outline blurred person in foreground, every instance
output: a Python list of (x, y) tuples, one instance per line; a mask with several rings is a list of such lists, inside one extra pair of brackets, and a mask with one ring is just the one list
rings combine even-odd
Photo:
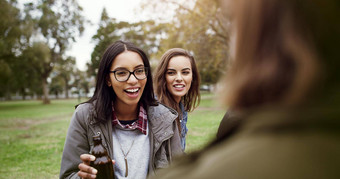
[(233, 60), (227, 77), (225, 102), (234, 113), (242, 114), (241, 121), (233, 133), (226, 138), (222, 137), (203, 150), (192, 154), (176, 162), (169, 168), (161, 171), (160, 178), (322, 178), (340, 178), (340, 100), (339, 65), (340, 61), (339, 49), (340, 35), (338, 20), (340, 16), (340, 0), (238, 0), (238, 1), (221, 1), (222, 9), (227, 12), (227, 8), (233, 10), (228, 12), (231, 16), (234, 39), (232, 55)]

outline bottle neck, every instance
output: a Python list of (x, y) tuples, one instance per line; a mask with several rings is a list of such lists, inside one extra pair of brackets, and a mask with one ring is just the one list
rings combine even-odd
[(101, 145), (101, 140), (94, 140), (94, 145)]

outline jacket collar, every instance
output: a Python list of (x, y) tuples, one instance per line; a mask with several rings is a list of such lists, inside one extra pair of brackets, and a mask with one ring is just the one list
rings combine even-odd
[(153, 132), (155, 139), (156, 142), (160, 143), (165, 140), (169, 139), (174, 133), (174, 127), (173, 125), (175, 120), (178, 116), (177, 112), (175, 110), (164, 105), (159, 103), (158, 106), (149, 106), (148, 111), (148, 119), (150, 123), (150, 127)]

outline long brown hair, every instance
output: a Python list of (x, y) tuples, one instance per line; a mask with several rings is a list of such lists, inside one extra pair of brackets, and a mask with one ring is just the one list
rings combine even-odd
[[(186, 95), (182, 97), (182, 102), (184, 106), (185, 111), (189, 112), (194, 110), (199, 104), (200, 100), (200, 94), (199, 90), (200, 82), (200, 78), (194, 57), (187, 51), (183, 49), (179, 48), (174, 48), (165, 52), (162, 56), (158, 66), (155, 73), (154, 80), (154, 87), (156, 90), (156, 94), (159, 101), (164, 104), (170, 107), (175, 109), (181, 117), (181, 112), (178, 105), (168, 90), (166, 86), (166, 73), (169, 62), (172, 58), (178, 56), (182, 56), (187, 57), (190, 61), (192, 69), (193, 78), (190, 89)], [(179, 120), (178, 123), (179, 125)]]
[(308, 92), (315, 80), (318, 69), (317, 57), (311, 34), (306, 27), (303, 17), (299, 14), (298, 1), (290, 0), (286, 1), (278, 0), (238, 0), (231, 3), (232, 9), (231, 14), (236, 35), (236, 51), (232, 61), (231, 67), (227, 75), (227, 95), (226, 99), (227, 103), (231, 108), (242, 109), (269, 104), (290, 105), (299, 104)]

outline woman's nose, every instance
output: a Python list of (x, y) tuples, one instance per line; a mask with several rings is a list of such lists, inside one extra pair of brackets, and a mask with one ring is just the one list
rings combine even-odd
[(174, 80), (178, 81), (182, 81), (183, 79), (181, 74), (179, 72), (176, 76), (176, 79)]
[(138, 82), (138, 80), (132, 73), (127, 81), (127, 83), (134, 84)]

